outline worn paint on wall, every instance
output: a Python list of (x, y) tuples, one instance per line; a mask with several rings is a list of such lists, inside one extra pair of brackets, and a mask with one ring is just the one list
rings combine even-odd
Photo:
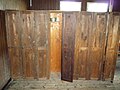
[(14, 10), (26, 10), (27, 8), (27, 3), (26, 5), (25, 0), (0, 0), (0, 9), (3, 10), (7, 9)]

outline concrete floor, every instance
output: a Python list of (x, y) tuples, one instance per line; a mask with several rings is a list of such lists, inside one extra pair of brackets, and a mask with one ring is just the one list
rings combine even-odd
[(73, 83), (62, 81), (59, 79), (57, 78), (60, 78), (60, 74), (56, 74), (52, 73), (51, 75), (51, 79), (49, 80), (39, 80), (41, 81), (33, 80), (26, 80), (28, 81), (23, 80), (13, 81), (6, 90), (120, 90), (120, 56), (119, 59), (118, 58), (117, 63), (116, 70), (114, 83), (112, 83), (109, 81), (99, 81), (91, 80), (87, 81), (83, 80), (74, 80)]

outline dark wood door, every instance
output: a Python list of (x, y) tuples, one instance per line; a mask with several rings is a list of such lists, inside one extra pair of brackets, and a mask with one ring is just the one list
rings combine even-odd
[(62, 65), (61, 79), (63, 80), (72, 82), (73, 80), (73, 69), (74, 55), (74, 46), (75, 32), (76, 18), (75, 13), (71, 12), (67, 12), (63, 13), (63, 22), (62, 26), (63, 24), (62, 28), (63, 26), (62, 33), (62, 60), (61, 64), (62, 62), (61, 66)]
[(10, 65), (8, 57), (8, 52), (7, 45), (6, 34), (5, 19), (5, 12), (0, 10), (0, 90), (4, 90), (1, 88), (3, 88), (6, 83), (7, 83), (10, 78)]

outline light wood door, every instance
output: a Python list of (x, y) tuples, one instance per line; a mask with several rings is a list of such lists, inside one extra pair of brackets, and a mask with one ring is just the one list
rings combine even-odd
[(51, 72), (61, 72), (61, 35), (62, 21), (62, 13), (50, 13), (50, 24), (51, 38)]

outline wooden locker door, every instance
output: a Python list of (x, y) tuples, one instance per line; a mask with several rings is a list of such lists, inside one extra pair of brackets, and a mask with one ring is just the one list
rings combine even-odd
[(73, 80), (73, 69), (74, 55), (74, 45), (75, 39), (74, 41), (75, 37), (75, 28), (76, 18), (75, 13), (71, 12), (64, 12), (63, 15), (63, 22), (62, 26), (63, 24), (62, 28), (63, 26), (62, 33), (62, 56), (61, 67), (62, 65), (61, 70), (61, 79), (67, 81), (72, 82)]
[(53, 13), (50, 13), (50, 20), (51, 18), (50, 23), (50, 34), (51, 34), (50, 38), (51, 44), (50, 42), (51, 46), (50, 44), (51, 53), (50, 51), (51, 57), (50, 55), (51, 60), (50, 64), (51, 62), (50, 68), (51, 72), (61, 72), (61, 37), (62, 23), (62, 13), (55, 12), (51, 12)]

